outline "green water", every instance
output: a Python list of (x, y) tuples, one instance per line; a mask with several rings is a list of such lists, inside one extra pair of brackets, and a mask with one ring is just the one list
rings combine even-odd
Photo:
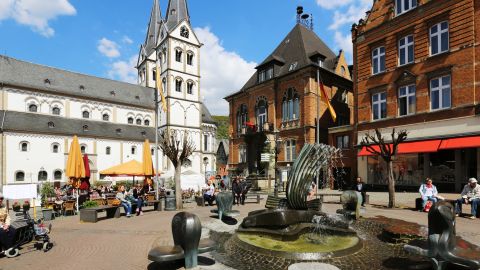
[(319, 253), (336, 251), (355, 246), (359, 240), (356, 236), (333, 236), (325, 235), (322, 239), (321, 243), (314, 243), (308, 239), (308, 233), (302, 234), (296, 241), (285, 241), (277, 240), (267, 235), (263, 235), (247, 233), (238, 233), (238, 238), (242, 241), (254, 246), (270, 250), (287, 252), (308, 253)]

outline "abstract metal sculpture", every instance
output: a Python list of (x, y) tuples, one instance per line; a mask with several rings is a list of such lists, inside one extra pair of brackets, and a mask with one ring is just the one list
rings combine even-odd
[(435, 269), (446, 269), (448, 262), (469, 267), (471, 269), (480, 269), (480, 261), (469, 259), (461, 257), (456, 254), (456, 241), (455, 218), (452, 203), (441, 201), (434, 204), (430, 210), (428, 216), (428, 249), (423, 249), (416, 246), (406, 245), (404, 246), (405, 250), (413, 254), (429, 257), (428, 258), (433, 262)]
[(173, 217), (171, 225), (174, 242), (174, 246), (158, 246), (151, 249), (148, 255), (149, 260), (157, 262), (163, 262), (176, 260), (184, 258), (185, 262), (185, 268), (188, 269), (196, 267), (198, 263), (198, 254), (210, 251), (215, 248), (215, 243), (209, 239), (204, 239), (200, 240), (202, 228), (200, 220), (196, 215), (186, 212), (180, 212)]
[(234, 216), (238, 216), (240, 213), (236, 210), (232, 210), (233, 202), (233, 196), (232, 192), (221, 192), (217, 194), (216, 199), (217, 209), (214, 209), (210, 211), (213, 213), (218, 213), (220, 221), (221, 220), (223, 216), (233, 217)]
[(360, 216), (360, 209), (362, 202), (362, 198), (361, 193), (354, 191), (344, 191), (341, 196), (340, 198), (341, 204), (342, 202), (343, 209), (339, 209), (338, 208), (337, 213), (345, 215), (348, 218), (358, 219)]

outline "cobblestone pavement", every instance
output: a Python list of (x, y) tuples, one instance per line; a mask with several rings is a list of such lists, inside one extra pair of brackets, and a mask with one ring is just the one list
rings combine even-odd
[[(171, 245), (173, 241), (171, 234), (170, 221), (177, 212), (146, 212), (144, 216), (129, 218), (123, 216), (119, 219), (106, 219), (94, 224), (80, 223), (78, 216), (62, 217), (52, 221), (53, 229), (50, 236), (56, 245), (48, 253), (30, 250), (28, 245), (20, 251), (21, 255), (12, 259), (0, 258), (0, 270), (21, 269), (35, 270), (40, 269), (64, 270), (103, 269), (147, 269), (151, 270), (160, 269), (181, 269), (181, 265), (176, 264), (166, 265), (159, 265), (151, 263), (147, 258), (148, 252), (153, 245)], [(413, 208), (417, 193), (397, 193), (397, 203), (401, 208), (391, 210), (383, 207), (388, 200), (388, 195), (384, 193), (370, 193), (370, 201), (371, 205), (367, 205), (364, 217), (383, 216), (413, 222), (423, 225), (427, 225), (427, 214), (408, 209), (408, 207)], [(251, 211), (264, 208), (265, 198), (259, 204), (249, 203), (243, 206), (234, 206), (234, 210), (240, 210), (241, 216), (237, 217), (238, 223), (234, 225), (227, 225), (219, 221), (210, 213), (211, 207), (197, 207), (192, 203), (186, 204), (186, 211), (193, 212), (199, 216), (205, 229), (202, 237), (208, 237), (208, 230), (232, 233), (244, 217)], [(480, 235), (477, 231), (480, 220), (471, 220), (460, 217), (457, 221), (457, 234), (467, 240), (480, 246)], [(201, 269), (213, 270), (222, 269), (233, 269), (212, 260), (211, 254), (207, 254), (200, 259)], [(332, 203), (324, 203), (323, 210), (328, 213), (334, 213), (340, 206), (337, 198), (331, 198)], [(452, 199), (457, 198), (458, 194), (442, 194), (447, 198)], [(463, 211), (468, 214), (468, 208)]]

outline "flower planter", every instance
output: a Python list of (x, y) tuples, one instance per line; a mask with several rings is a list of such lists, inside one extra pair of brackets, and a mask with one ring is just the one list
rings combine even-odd
[(23, 210), (24, 212), (28, 212), (30, 208), (30, 205), (24, 204), (23, 206)]
[(21, 211), (21, 207), (19, 205), (17, 206), (13, 206), (12, 209), (14, 212), (20, 212)]

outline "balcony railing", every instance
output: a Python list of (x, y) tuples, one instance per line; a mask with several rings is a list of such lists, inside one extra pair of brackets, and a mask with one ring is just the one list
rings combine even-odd
[(262, 125), (250, 125), (244, 126), (239, 130), (239, 134), (241, 135), (245, 135), (252, 134), (259, 132), (273, 132), (274, 130), (274, 125), (270, 123), (267, 122)]

